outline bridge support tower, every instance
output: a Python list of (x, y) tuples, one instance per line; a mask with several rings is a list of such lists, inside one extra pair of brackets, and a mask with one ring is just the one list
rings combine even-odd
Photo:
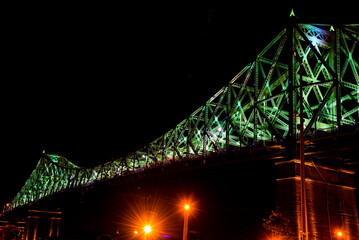
[[(311, 162), (305, 162), (305, 176), (308, 217), (308, 238), (315, 240), (352, 240), (359, 239), (359, 223), (355, 197), (353, 176), (355, 172), (351, 170), (334, 167), (326, 165), (316, 165)], [(296, 159), (277, 163), (278, 172), (277, 185), (277, 212), (289, 220), (293, 236), (291, 239), (305, 239), (302, 233), (301, 218), (301, 208), (300, 161)]]

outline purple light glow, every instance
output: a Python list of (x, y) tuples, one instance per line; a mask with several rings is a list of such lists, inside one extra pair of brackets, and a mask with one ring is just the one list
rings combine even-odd
[(162, 237), (167, 238), (171, 238), (171, 236), (167, 235), (162, 235)]

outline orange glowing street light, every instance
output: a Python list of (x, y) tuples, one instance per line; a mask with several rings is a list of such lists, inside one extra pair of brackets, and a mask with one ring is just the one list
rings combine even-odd
[(340, 231), (338, 231), (337, 234), (340, 239), (343, 235), (344, 234)]
[(147, 236), (151, 231), (152, 229), (150, 225), (146, 225), (144, 228), (144, 234), (145, 232), (144, 239), (145, 240), (147, 240)]
[(151, 226), (147, 225), (144, 227), (145, 234), (147, 234), (151, 232)]

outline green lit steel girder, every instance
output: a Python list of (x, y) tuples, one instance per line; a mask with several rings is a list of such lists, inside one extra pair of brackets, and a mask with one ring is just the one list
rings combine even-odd
[(43, 154), (35, 169), (25, 184), (7, 207), (8, 210), (27, 204), (55, 193), (109, 179), (146, 169), (159, 164), (168, 164), (172, 162), (204, 156), (212, 152), (220, 152), (230, 147), (242, 147), (273, 142), (291, 141), (298, 133), (296, 126), (299, 122), (299, 105), (297, 101), (300, 75), (299, 71), (302, 66), (304, 109), (304, 133), (308, 135), (318, 131), (332, 131), (345, 125), (355, 125), (359, 117), (359, 51), (358, 46), (359, 24), (349, 24), (337, 26), (322, 24), (303, 24), (291, 22), (288, 27), (279, 33), (257, 56), (255, 60), (247, 65), (232, 79), (203, 105), (178, 124), (163, 135), (127, 156), (92, 168), (81, 168), (73, 164), (61, 156)]

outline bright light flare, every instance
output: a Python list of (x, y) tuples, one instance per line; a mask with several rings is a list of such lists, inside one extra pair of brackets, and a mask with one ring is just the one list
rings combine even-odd
[[(119, 218), (120, 224), (119, 228), (124, 234), (124, 239), (133, 239), (137, 238), (142, 239), (146, 236), (147, 240), (153, 239), (157, 239), (163, 234), (170, 234), (171, 230), (175, 228), (173, 220), (175, 215), (171, 205), (166, 203), (168, 202), (154, 196), (150, 198), (144, 198), (141, 194), (135, 194), (131, 197), (126, 198), (126, 207)], [(137, 234), (133, 232), (137, 230)]]
[(194, 200), (196, 198), (191, 195), (187, 195), (186, 197), (180, 196), (178, 198), (178, 205), (177, 203), (178, 209), (178, 213), (176, 214), (185, 214), (194, 217), (198, 211), (198, 207), (199, 202)]
[(146, 234), (150, 233), (152, 229), (151, 230), (151, 226), (147, 225), (144, 227), (144, 230)]
[(337, 232), (338, 237), (342, 237), (343, 235), (344, 234), (340, 231)]

